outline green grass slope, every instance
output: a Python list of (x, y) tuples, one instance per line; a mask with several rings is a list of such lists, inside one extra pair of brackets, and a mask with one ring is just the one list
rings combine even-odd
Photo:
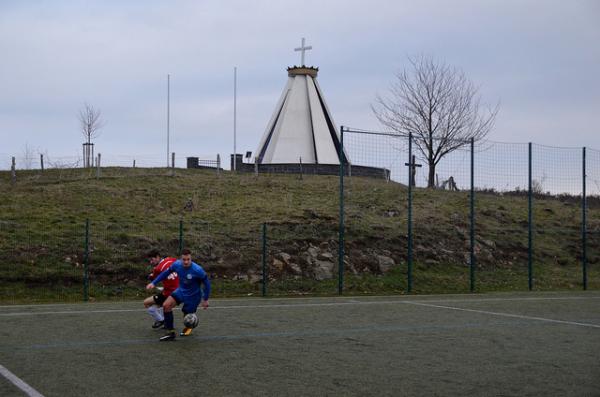
[[(270, 294), (336, 293), (337, 289), (337, 266), (339, 211), (338, 176), (254, 175), (223, 173), (201, 170), (176, 170), (174, 177), (165, 169), (104, 168), (99, 179), (94, 172), (79, 170), (20, 171), (16, 185), (11, 185), (9, 172), (0, 172), (0, 290), (3, 301), (80, 299), (85, 273), (86, 219), (88, 230), (90, 296), (97, 299), (143, 295), (144, 278), (149, 270), (142, 255), (153, 246), (174, 256), (182, 245), (193, 249), (194, 257), (214, 276), (217, 295), (257, 294), (261, 292), (263, 223), (267, 223), (267, 265)], [(399, 293), (407, 290), (407, 190), (401, 185), (371, 178), (346, 177), (345, 204), (345, 290), (352, 293)], [(414, 258), (413, 291), (417, 293), (469, 291), (469, 193), (415, 188), (413, 213), (414, 233)], [(478, 291), (527, 290), (528, 249), (527, 195), (476, 193), (476, 287)], [(536, 197), (534, 203), (533, 278), (535, 290), (580, 289), (582, 285), (581, 201), (571, 197)], [(600, 288), (600, 207), (591, 199), (588, 214), (588, 288)]]

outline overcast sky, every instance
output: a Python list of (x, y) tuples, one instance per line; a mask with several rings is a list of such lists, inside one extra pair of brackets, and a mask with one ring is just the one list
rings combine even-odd
[(407, 56), (425, 54), (462, 69), (479, 88), (484, 103), (501, 103), (496, 125), (489, 138), (500, 142), (533, 142), (555, 146), (593, 147), (600, 150), (600, 0), (556, 1), (529, 0), (415, 1), (382, 0), (304, 1), (26, 1), (0, 0), (0, 156), (22, 155), (25, 145), (53, 156), (80, 155), (82, 139), (76, 114), (85, 101), (100, 109), (106, 124), (96, 142), (96, 150), (108, 155), (153, 156), (166, 161), (166, 108), (167, 74), (171, 74), (171, 149), (179, 154), (204, 157), (227, 156), (233, 151), (233, 67), (238, 66), (238, 152), (255, 149), (287, 80), (286, 67), (300, 63), (300, 55), (293, 50), (304, 36), (313, 49), (306, 54), (306, 64), (320, 67), (318, 79), (336, 124), (367, 129), (382, 129), (369, 108), (377, 93), (384, 93), (396, 72), (407, 66)]

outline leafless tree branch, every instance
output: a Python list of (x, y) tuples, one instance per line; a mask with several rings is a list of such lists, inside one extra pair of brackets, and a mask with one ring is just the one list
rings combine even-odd
[(399, 134), (412, 134), (416, 148), (429, 167), (428, 187), (435, 187), (435, 167), (445, 155), (463, 146), (469, 145), (471, 138), (476, 141), (483, 140), (493, 127), (500, 105), (483, 112), (478, 89), (467, 78), (464, 73), (441, 62), (436, 62), (431, 58), (423, 56), (416, 58), (409, 58), (410, 70), (404, 70), (395, 75), (395, 79), (390, 86), (388, 96), (377, 95), (371, 109), (380, 122), (390, 130)]
[(92, 140), (100, 136), (100, 130), (105, 124), (101, 117), (101, 111), (86, 103), (85, 102), (83, 108), (79, 110), (78, 118), (80, 122), (81, 130), (83, 135), (86, 140), (86, 143), (91, 143)]
[(93, 164), (93, 147), (91, 146), (92, 140), (100, 136), (100, 130), (105, 124), (101, 117), (101, 111), (95, 108), (91, 105), (85, 102), (83, 108), (79, 110), (78, 120), (79, 118), (82, 133), (86, 141), (84, 142), (88, 145), (84, 145), (84, 167), (91, 167)]

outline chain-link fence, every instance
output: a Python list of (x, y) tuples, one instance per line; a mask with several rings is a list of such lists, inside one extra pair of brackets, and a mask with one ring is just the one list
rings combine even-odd
[(0, 220), (0, 227), (0, 290), (3, 301), (33, 301), (82, 299), (83, 295), (85, 232), (85, 223), (77, 222), (50, 222), (45, 220), (31, 219), (21, 219), (17, 221), (11, 220)]
[[(0, 225), (0, 290), (3, 302), (54, 301), (143, 298), (149, 293), (143, 289), (150, 269), (145, 255), (150, 248), (158, 248), (164, 256), (175, 256), (186, 246), (211, 276), (215, 296), (335, 294), (340, 293), (428, 293), (513, 290), (597, 289), (600, 285), (600, 150), (579, 148), (558, 148), (539, 145), (492, 142), (466, 142), (436, 161), (433, 172), (425, 151), (410, 137), (384, 133), (345, 129), (343, 146), (350, 162), (342, 165), (339, 175), (214, 174), (209, 169), (198, 173), (178, 171), (182, 177), (169, 180), (161, 194), (151, 186), (170, 174), (171, 169), (157, 169), (159, 179), (146, 180), (132, 191), (120, 194), (130, 179), (100, 182), (66, 189), (65, 185), (49, 181), (40, 189), (35, 180), (7, 197)], [(148, 197), (145, 220), (122, 209), (112, 217), (109, 205), (126, 208), (128, 198), (141, 194)], [(38, 189), (41, 198), (59, 196), (56, 210), (30, 204), (22, 211), (20, 202)], [(87, 221), (87, 215), (60, 215), (60, 207), (94, 208), (99, 204), (103, 209)], [(114, 172), (121, 177), (136, 176), (137, 169), (123, 167)], [(191, 187), (185, 192), (166, 193), (182, 184)], [(10, 190), (9, 173), (3, 172), (0, 180)], [(204, 177), (202, 186), (194, 186), (195, 175)], [(42, 170), (20, 171), (32, 178)], [(103, 168), (101, 179), (111, 173), (112, 168)], [(100, 203), (98, 194), (107, 199)]]
[(20, 222), (0, 221), (1, 253), (0, 289), (3, 302), (88, 301), (118, 299), (141, 299), (150, 293), (144, 290), (152, 269), (145, 254), (156, 248), (163, 257), (179, 255), (183, 247), (191, 249), (194, 260), (203, 266), (211, 278), (213, 296), (239, 296), (324, 294), (331, 295), (337, 291), (337, 224), (330, 219), (318, 218), (313, 223), (275, 222), (259, 224), (237, 223), (212, 223), (200, 220), (147, 221), (143, 222), (85, 220), (52, 222), (29, 219)]
[(264, 282), (265, 288), (262, 292), (271, 296), (286, 295), (324, 294), (329, 295), (336, 293), (338, 278), (337, 243), (337, 225), (326, 219), (321, 218), (311, 223), (287, 222), (267, 223), (263, 225)]
[[(474, 182), (476, 189), (475, 244), (473, 248), (476, 264), (476, 278), (480, 290), (527, 290), (529, 277), (528, 264), (528, 245), (529, 231), (528, 208), (528, 144), (488, 142), (482, 145), (476, 145), (474, 152), (475, 173)], [(470, 243), (464, 243), (465, 250), (470, 251)]]
[[(599, 216), (593, 205), (598, 201), (598, 184), (585, 192), (583, 187), (586, 180), (593, 185), (599, 171), (598, 152), (587, 149), (587, 160), (583, 148), (561, 148), (538, 145), (494, 142), (453, 142), (427, 141), (407, 135), (341, 128), (345, 139), (344, 149), (349, 155), (352, 171), (358, 167), (373, 167), (389, 171), (392, 194), (382, 185), (372, 184), (366, 200), (359, 196), (365, 189), (351, 173), (344, 172), (344, 228), (347, 262), (372, 263), (374, 270), (367, 277), (379, 273), (383, 282), (405, 277), (405, 290), (409, 292), (463, 292), (468, 291), (587, 288), (597, 253), (594, 221)], [(367, 248), (373, 251), (367, 259), (365, 249), (353, 252), (354, 234), (365, 240), (374, 240)], [(381, 200), (392, 207), (380, 214), (369, 211), (369, 204)], [(360, 230), (361, 221), (368, 218), (369, 227)], [(446, 149), (443, 145), (455, 147), (442, 156), (435, 157)]]
[(586, 238), (585, 253), (585, 268), (586, 276), (592, 272), (597, 273), (600, 269), (600, 151), (596, 150), (586, 149), (586, 204), (587, 210), (585, 213)]
[(230, 164), (223, 164), (220, 155), (203, 156), (172, 153), (167, 161), (166, 155), (128, 155), (96, 154), (88, 161), (80, 156), (52, 156), (47, 154), (23, 154), (15, 156), (0, 152), (0, 170), (10, 170), (10, 173), (2, 173), (4, 182), (17, 183), (24, 181), (29, 182), (71, 181), (105, 177), (174, 176), (181, 169), (190, 168), (210, 170), (218, 174), (223, 172), (223, 168)]
[(143, 222), (82, 220), (72, 221), (42, 221), (33, 219), (19, 221), (0, 221), (0, 295), (4, 302), (30, 302), (121, 299), (141, 299), (148, 294), (144, 289), (152, 269), (146, 256), (151, 249), (158, 249), (162, 256), (178, 256), (184, 246), (192, 250), (194, 260), (201, 264), (210, 276), (213, 284), (213, 293), (217, 296), (233, 296), (259, 294), (261, 289), (259, 283), (262, 279), (260, 263), (261, 251), (261, 236), (257, 226), (249, 230), (246, 225), (225, 225), (213, 224), (199, 220), (177, 220), (161, 222), (151, 221)]
[[(406, 197), (398, 194), (397, 186), (408, 184), (408, 177), (404, 164), (407, 160), (407, 141), (391, 134), (368, 133), (344, 133), (344, 148), (352, 165), (346, 168), (344, 178), (342, 211), (344, 216), (341, 235), (344, 240), (344, 288), (353, 293), (371, 293), (379, 289), (397, 293), (407, 290), (407, 249), (408, 245), (407, 228), (408, 217)], [(359, 166), (367, 166), (380, 169), (375, 178), (354, 176)]]

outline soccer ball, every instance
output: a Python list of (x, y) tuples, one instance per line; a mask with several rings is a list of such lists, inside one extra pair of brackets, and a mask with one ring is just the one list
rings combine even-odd
[(185, 327), (190, 328), (194, 328), (198, 325), (199, 321), (197, 316), (193, 313), (189, 313), (184, 316), (183, 323)]

